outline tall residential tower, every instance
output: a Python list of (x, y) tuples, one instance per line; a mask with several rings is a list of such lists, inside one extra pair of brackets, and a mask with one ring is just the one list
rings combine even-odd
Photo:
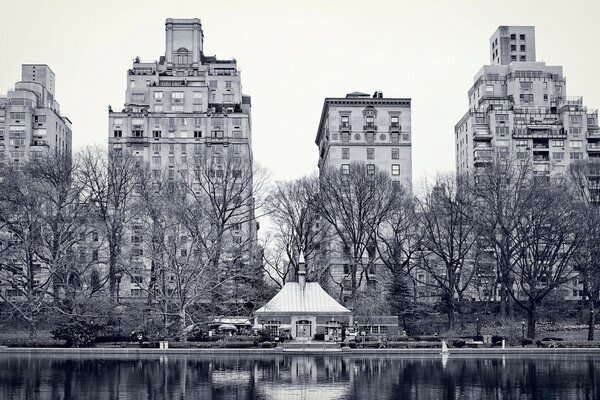
[(494, 151), (515, 154), (517, 159), (532, 160), (535, 173), (540, 175), (562, 174), (571, 161), (600, 158), (600, 136), (597, 110), (588, 110), (584, 105), (581, 97), (567, 97), (566, 81), (561, 66), (550, 66), (535, 60), (535, 39), (533, 27), (500, 26), (490, 40), (491, 65), (484, 65), (475, 77), (475, 82), (469, 90), (469, 110), (455, 126), (456, 168), (457, 173), (474, 173), (476, 168), (491, 162)]
[(41, 157), (46, 154), (71, 156), (72, 148), (72, 140), (71, 121), (66, 117), (60, 114), (60, 106), (55, 97), (55, 76), (52, 70), (45, 64), (23, 64), (21, 81), (15, 84), (15, 89), (9, 91), (5, 97), (0, 97), (0, 158), (15, 163), (22, 163), (28, 160)]

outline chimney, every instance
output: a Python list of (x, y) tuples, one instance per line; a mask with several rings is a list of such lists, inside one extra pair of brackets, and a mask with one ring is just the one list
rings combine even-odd
[(305, 261), (302, 249), (300, 252), (298, 263), (298, 281), (300, 289), (303, 290), (305, 286), (306, 280), (306, 274)]

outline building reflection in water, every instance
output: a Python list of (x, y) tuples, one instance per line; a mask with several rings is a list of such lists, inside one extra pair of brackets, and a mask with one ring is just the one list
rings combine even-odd
[(303, 356), (265, 355), (250, 356), (158, 355), (154, 356), (14, 355), (2, 354), (0, 358), (0, 399), (74, 399), (99, 400), (112, 399), (222, 399), (302, 399), (306, 398), (333, 399), (397, 398), (408, 399), (434, 398), (439, 399), (473, 398), (482, 399), (559, 398), (600, 399), (600, 361), (593, 355), (553, 356), (539, 356), (535, 359), (510, 356), (463, 358), (451, 354), (445, 361), (441, 356), (391, 356), (387, 357), (342, 355), (334, 356)]

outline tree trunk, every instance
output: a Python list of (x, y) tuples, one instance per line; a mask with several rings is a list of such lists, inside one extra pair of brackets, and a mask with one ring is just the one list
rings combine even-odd
[(536, 327), (537, 318), (536, 313), (536, 305), (534, 300), (530, 299), (528, 303), (529, 303), (529, 306), (527, 310), (527, 317), (528, 321), (527, 330), (527, 337), (531, 339), (535, 339)]
[(186, 335), (184, 334), (184, 330), (186, 326), (186, 308), (187, 307), (183, 306), (180, 311), (179, 315), (180, 319), (180, 327), (179, 338), (180, 342), (186, 342)]
[(505, 322), (507, 313), (506, 312), (506, 288), (505, 284), (504, 279), (501, 279), (500, 285), (501, 285), (499, 294), (500, 300), (500, 317), (503, 322), (504, 320)]
[(590, 297), (589, 304), (589, 313), (588, 334), (587, 340), (589, 341), (593, 341), (594, 340), (595, 328), (595, 317), (594, 300)]
[(448, 330), (454, 330), (455, 326), (455, 303), (453, 294), (450, 294), (448, 299), (447, 302), (448, 309), (447, 313), (448, 321)]

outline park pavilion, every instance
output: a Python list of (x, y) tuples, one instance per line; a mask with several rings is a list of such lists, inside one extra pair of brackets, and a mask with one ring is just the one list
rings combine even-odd
[(297, 282), (286, 282), (281, 290), (265, 305), (255, 312), (255, 327), (262, 329), (273, 336), (288, 335), (297, 340), (311, 340), (317, 334), (323, 334), (325, 340), (340, 340), (342, 328), (352, 326), (352, 312), (338, 303), (316, 282), (306, 282), (306, 268), (303, 255), (301, 252), (299, 262)]

